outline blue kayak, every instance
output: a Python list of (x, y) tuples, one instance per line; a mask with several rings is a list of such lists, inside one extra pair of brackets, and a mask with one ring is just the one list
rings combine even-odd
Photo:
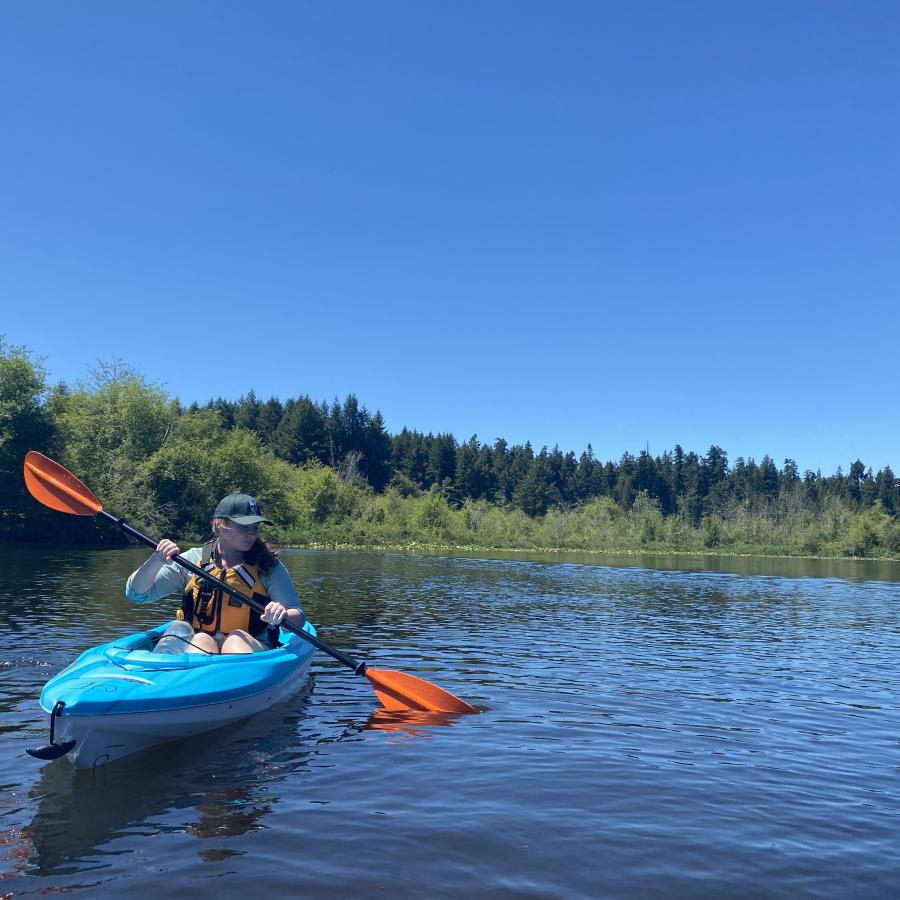
[[(65, 754), (77, 768), (98, 767), (161, 743), (190, 736), (231, 724), (283, 700), (301, 687), (306, 680), (314, 646), (294, 633), (281, 629), (281, 645), (277, 649), (247, 654), (209, 655), (202, 653), (155, 653), (151, 650), (167, 628), (167, 623), (149, 631), (133, 634), (88, 650), (46, 684), (39, 697), (42, 708), (50, 713), (55, 747), (72, 745)], [(315, 636), (315, 628), (307, 622), (303, 629)]]

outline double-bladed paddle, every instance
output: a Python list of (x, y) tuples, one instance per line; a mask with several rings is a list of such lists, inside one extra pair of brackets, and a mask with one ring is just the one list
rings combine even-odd
[[(420, 678), (394, 670), (372, 669), (332, 647), (317, 637), (287, 621), (282, 621), (281, 626), (299, 636), (341, 663), (367, 678), (385, 709), (464, 713), (478, 712), (470, 704), (443, 689)], [(100, 502), (84, 484), (65, 468), (37, 451), (29, 451), (25, 457), (24, 472), (26, 486), (33, 497), (45, 506), (64, 513), (85, 516), (97, 516), (115, 525), (127, 534), (154, 549), (159, 543), (125, 523), (124, 519), (118, 518), (103, 510)], [(202, 578), (261, 613), (265, 606), (204, 571), (179, 554), (172, 560), (198, 577)]]

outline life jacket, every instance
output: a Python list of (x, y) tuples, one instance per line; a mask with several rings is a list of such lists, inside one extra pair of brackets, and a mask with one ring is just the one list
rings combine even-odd
[[(195, 632), (202, 631), (212, 635), (218, 632), (228, 635), (239, 628), (258, 638), (269, 630), (269, 640), (275, 638), (273, 646), (277, 646), (278, 628), (272, 628), (260, 619), (260, 614), (244, 603), (204, 579), (192, 574), (183, 593), (181, 611), (184, 619), (192, 623)], [(230, 568), (220, 568), (212, 559), (215, 540), (203, 545), (199, 567), (243, 594), (256, 600), (263, 606), (269, 602), (270, 598), (261, 580), (257, 566), (245, 563)]]

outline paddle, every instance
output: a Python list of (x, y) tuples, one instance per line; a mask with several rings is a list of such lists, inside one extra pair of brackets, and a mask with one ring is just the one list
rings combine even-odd
[[(447, 691), (420, 678), (394, 670), (372, 669), (346, 655), (300, 627), (285, 621), (280, 626), (299, 636), (360, 675), (365, 675), (385, 709), (465, 713), (478, 712), (474, 707)], [(26, 486), (34, 498), (47, 507), (67, 514), (97, 516), (115, 525), (127, 534), (154, 549), (159, 543), (126, 524), (124, 520), (104, 511), (98, 499), (85, 485), (64, 467), (36, 451), (29, 451), (25, 457), (24, 472)], [(173, 560), (198, 577), (202, 578), (262, 614), (264, 605), (205, 572), (180, 555), (176, 555)]]

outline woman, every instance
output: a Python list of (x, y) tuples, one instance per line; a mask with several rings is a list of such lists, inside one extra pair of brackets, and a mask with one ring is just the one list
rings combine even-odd
[(162, 539), (148, 560), (127, 579), (125, 596), (138, 603), (155, 601), (178, 590), (183, 591), (179, 621), (172, 623), (157, 646), (185, 644), (178, 652), (247, 653), (270, 649), (278, 644), (278, 625), (285, 619), (298, 627), (302, 626), (305, 616), (287, 571), (259, 536), (260, 524), (272, 522), (261, 516), (257, 500), (245, 494), (229, 494), (217, 505), (212, 522), (214, 537), (211, 542), (183, 553), (184, 558), (248, 596), (254, 595), (267, 605), (261, 615), (209, 582), (192, 574), (172, 560), (181, 550), (169, 539)]

